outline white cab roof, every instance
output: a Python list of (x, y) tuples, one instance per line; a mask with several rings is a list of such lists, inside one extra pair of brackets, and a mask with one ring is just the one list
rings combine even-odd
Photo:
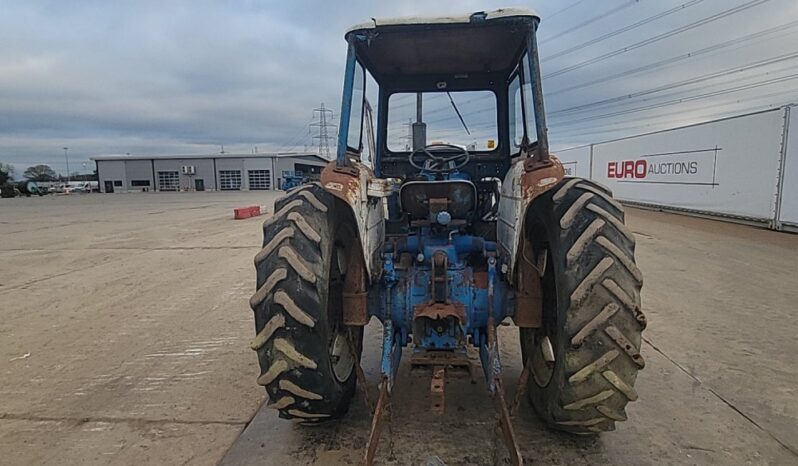
[(484, 13), (486, 21), (493, 19), (524, 16), (541, 19), (535, 10), (523, 8), (504, 8), (490, 11), (478, 12), (465, 15), (453, 16), (427, 17), (405, 17), (383, 18), (373, 18), (369, 21), (355, 25), (349, 28), (346, 33), (358, 30), (363, 30), (374, 29), (381, 26), (405, 25), (446, 24), (469, 24), (473, 15), (481, 13)]

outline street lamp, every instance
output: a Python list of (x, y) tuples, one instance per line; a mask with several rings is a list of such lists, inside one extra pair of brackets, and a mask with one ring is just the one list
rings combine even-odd
[(70, 180), (70, 174), (68, 156), (68, 147), (63, 147), (63, 148), (65, 155), (66, 162), (67, 180), (67, 184), (69, 184)]

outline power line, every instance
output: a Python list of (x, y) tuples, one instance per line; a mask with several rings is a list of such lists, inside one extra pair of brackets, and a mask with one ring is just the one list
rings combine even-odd
[[(589, 126), (582, 128), (571, 128), (564, 131), (553, 130), (549, 133), (559, 138), (567, 138), (597, 134), (617, 133), (626, 131), (635, 130), (660, 126), (673, 122), (672, 116), (683, 116), (686, 111), (682, 109), (674, 112), (659, 114), (654, 116), (634, 119), (615, 123), (611, 123), (604, 127), (598, 126)], [(796, 91), (791, 89), (790, 90), (761, 95), (745, 99), (736, 99), (730, 102), (726, 102), (705, 106), (695, 109), (690, 109), (689, 111), (699, 111), (711, 108), (721, 107), (739, 104), (744, 102), (760, 100), (768, 98), (792, 93)], [(785, 105), (782, 97), (778, 102), (774, 102), (764, 105), (760, 105), (734, 110), (735, 114), (742, 114), (754, 111), (768, 108), (779, 107)], [(659, 119), (666, 119), (661, 123), (651, 123), (643, 125), (639, 125), (616, 127), (619, 125)], [(729, 116), (729, 111), (727, 111), (693, 117), (694, 118), (707, 118)], [(787, 101), (798, 98), (798, 93), (794, 96), (790, 97)]]
[(552, 36), (543, 39), (538, 43), (541, 45), (582, 28), (614, 14), (640, 2), (640, 0), (631, 0), (618, 6), (598, 15), (597, 15), (570, 28), (560, 32)]
[(741, 91), (798, 79), (798, 74), (794, 74), (734, 87), (683, 98), (668, 101), (604, 114), (571, 120), (556, 126), (568, 126), (585, 121), (594, 121), (600, 118), (605, 118), (623, 115), (648, 110), (665, 107), (672, 105), (678, 104)]
[(277, 152), (284, 152), (285, 149), (294, 147), (296, 145), (297, 137), (301, 137), (301, 133), (308, 129), (309, 125), (312, 119), (305, 124), (294, 134), (289, 138), (285, 140), (289, 142), (285, 142)]
[(308, 124), (304, 129), (308, 131), (303, 135), (301, 135), (292, 142), (285, 151), (290, 152), (297, 148), (297, 146), (304, 146), (304, 150), (307, 150), (308, 144), (311, 137), (310, 128)]
[(710, 80), (783, 62), (798, 58), (798, 52), (791, 53), (768, 59), (759, 61), (742, 66), (723, 70), (696, 77), (641, 91), (601, 100), (585, 104), (565, 108), (546, 113), (549, 116), (553, 116), (589, 110), (592, 108), (599, 107), (663, 91), (691, 85)]
[(543, 80), (561, 75), (605, 60), (651, 44), (690, 30), (763, 4), (771, 0), (752, 0), (741, 5), (704, 18), (689, 24), (655, 36), (611, 52), (575, 64), (561, 69), (543, 76)]
[[(631, 109), (622, 110), (606, 114), (572, 120), (561, 124), (554, 123), (551, 127), (568, 126), (580, 122), (608, 118), (620, 115), (682, 103), (754, 88), (794, 79), (797, 75), (792, 75), (785, 77), (773, 78), (727, 89), (720, 91), (701, 94)], [(739, 72), (745, 69), (753, 69), (760, 66), (770, 65), (790, 59), (798, 58), (798, 52), (762, 61), (739, 68), (733, 69), (733, 71)], [(640, 95), (648, 94), (682, 86), (689, 84), (694, 84), (708, 80), (707, 76), (686, 80), (691, 82), (680, 82), (641, 92)], [(464, 116), (470, 116), (495, 111), (495, 108), (487, 108), (473, 112), (465, 113)], [(637, 101), (642, 102), (669, 97), (685, 93), (686, 91), (679, 92)], [(749, 77), (765, 76), (778, 72), (793, 70), (794, 66)], [(457, 117), (447, 117), (430, 121), (429, 124), (439, 123), (455, 119)], [(715, 78), (730, 74), (730, 70), (726, 70), (708, 75)], [(716, 84), (693, 89), (690, 92), (716, 87)], [(550, 115), (561, 114), (561, 111), (548, 114)], [(482, 124), (474, 127), (486, 126)], [(556, 123), (556, 117), (552, 120)]]
[(575, 51), (580, 50), (603, 41), (607, 39), (634, 29), (672, 14), (678, 12), (702, 2), (703, 0), (692, 0), (678, 6), (649, 17), (632, 24), (584, 42), (551, 55), (548, 55), (541, 59), (541, 63), (569, 54)]
[(622, 72), (595, 79), (584, 83), (563, 88), (556, 91), (545, 93), (549, 97), (613, 80), (629, 76), (647, 71), (653, 71), (681, 61), (699, 56), (753, 40), (758, 39), (793, 28), (798, 27), (798, 20), (785, 24), (729, 40), (681, 55), (676, 56), (653, 63)]
[[(653, 70), (683, 60), (770, 35), (794, 27), (798, 21), (786, 24), (703, 48), (693, 52), (654, 63), (579, 85), (556, 91), (552, 95), (637, 73)], [(786, 59), (795, 58), (782, 56), (733, 69), (729, 69), (647, 90), (632, 95), (622, 96), (582, 106), (578, 109), (572, 107), (567, 111), (582, 111), (591, 106), (607, 105), (615, 102), (700, 82), (760, 66), (776, 63), (779, 58)], [(709, 23), (762, 4), (770, 0), (754, 0), (697, 21), (660, 35), (645, 40), (624, 48), (615, 55), (638, 48)], [(651, 105), (641, 108), (631, 109), (600, 116), (607, 119), (618, 114), (632, 113), (648, 109), (661, 107), (753, 88), (788, 80), (795, 77), (784, 77), (724, 90)], [(678, 7), (640, 21), (620, 30), (624, 33), (630, 26), (639, 27), (639, 23), (654, 21), (654, 19), (691, 6), (703, 0), (693, 0)], [(463, 115), (471, 115), (494, 110), (489, 108)], [(432, 123), (453, 120), (453, 117), (430, 121)], [(446, 109), (442, 108), (427, 113), (435, 113)], [(566, 109), (554, 113), (565, 113)], [(568, 122), (571, 124), (585, 119)], [(593, 61), (602, 59), (598, 57)]]
[(579, 0), (551, 14), (546, 16), (546, 19), (549, 20), (577, 6), (582, 3), (583, 3), (587, 0)]
[[(684, 116), (685, 113), (705, 110), (712, 108), (722, 107), (739, 104), (745, 102), (759, 100), (771, 97), (778, 96), (795, 92), (794, 90), (786, 90), (773, 93), (758, 95), (753, 97), (717, 103), (696, 108), (685, 109), (681, 109), (670, 112), (662, 113), (646, 117), (636, 117), (632, 120), (628, 120), (606, 123), (602, 126), (590, 125), (562, 130), (553, 129), (550, 134), (556, 134), (560, 137), (567, 135), (571, 136), (576, 135), (614, 132), (654, 126), (658, 123), (651, 123), (644, 125), (638, 125), (618, 127), (620, 125), (627, 125), (631, 123), (638, 123), (642, 121), (663, 120), (662, 124), (669, 122), (673, 122), (673, 116)], [(728, 115), (729, 111), (714, 114), (717, 115)]]
[[(793, 53), (782, 55), (768, 59), (762, 60), (739, 67), (731, 68), (684, 80), (650, 89), (580, 105), (552, 111), (546, 114), (550, 116), (555, 116), (567, 113), (585, 111), (594, 107), (598, 107), (638, 97), (681, 87), (695, 84), (709, 80), (766, 66), (798, 58), (798, 51)], [(493, 95), (485, 95), (462, 102), (461, 105), (471, 103), (489, 97)], [(425, 112), (426, 116), (448, 110), (447, 106)], [(473, 112), (464, 113), (464, 115), (469, 116), (494, 110), (493, 108), (487, 108)], [(455, 116), (448, 117), (429, 121), (429, 123), (436, 123), (445, 121), (454, 120)]]
[[(393, 101), (394, 97), (399, 98), (414, 97), (414, 99), (408, 103), (392, 106), (389, 107), (394, 110), (398, 109), (416, 105), (415, 94), (417, 93), (403, 93), (399, 94), (395, 94), (390, 97)], [(430, 96), (429, 99), (440, 97), (444, 94), (442, 93), (431, 93), (427, 92), (423, 94)]]

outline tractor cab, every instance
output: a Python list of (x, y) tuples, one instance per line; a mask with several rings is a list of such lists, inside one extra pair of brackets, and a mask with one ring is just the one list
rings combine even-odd
[[(337, 163), (340, 167), (363, 157), (363, 147), (374, 147), (373, 163), (375, 177), (392, 179), (398, 186), (398, 193), (388, 199), (390, 217), (387, 221), (389, 233), (400, 233), (416, 225), (452, 220), (454, 225), (465, 222), (483, 232), (495, 220), (502, 181), (515, 159), (530, 157), (542, 162), (549, 158), (535, 36), (539, 18), (534, 12), (518, 9), (504, 9), (459, 17), (377, 20), (354, 26), (345, 35), (348, 46)], [(377, 96), (376, 141), (371, 145), (365, 121), (368, 95)], [(377, 89), (366, 89), (366, 83), (374, 84)]]
[[(555, 176), (544, 177), (550, 186), (562, 178), (560, 165), (548, 152), (536, 40), (539, 17), (532, 11), (517, 9), (505, 9), (456, 17), (373, 20), (350, 28), (345, 37), (348, 46), (337, 157), (322, 174), (323, 186), (352, 205), (355, 185), (366, 184), (368, 195), (379, 199), (385, 214), (363, 213), (358, 221), (375, 232), (361, 237), (373, 245), (364, 247), (365, 256), (377, 257), (372, 273), (375, 301), (368, 311), (384, 321), (392, 318), (397, 324), (402, 346), (412, 343), (418, 350), (462, 350), (469, 342), (478, 347), (485, 345), (489, 316), (497, 322), (512, 314), (514, 296), (496, 271), (505, 268), (503, 261), (515, 255), (500, 251), (502, 198), (506, 209), (514, 212), (526, 207), (510, 203), (530, 197), (512, 191), (523, 184), (522, 173), (553, 167)], [(368, 119), (372, 107), (366, 96), (377, 94), (376, 138), (373, 142)], [(372, 168), (367, 175), (362, 172), (366, 153)], [(516, 214), (505, 226), (519, 221)], [(376, 309), (389, 307), (387, 314)]]

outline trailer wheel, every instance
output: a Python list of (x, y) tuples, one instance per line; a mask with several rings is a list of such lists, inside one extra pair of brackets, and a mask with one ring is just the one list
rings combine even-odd
[(641, 333), (647, 323), (640, 309), (641, 274), (634, 261), (635, 238), (625, 224), (622, 206), (613, 199), (608, 189), (591, 181), (577, 178), (566, 178), (556, 187), (533, 202), (524, 227), (533, 251), (522, 251), (520, 260), (533, 260), (545, 269), (541, 278), (543, 310), (542, 328), (521, 328), (521, 345), (525, 363), (532, 365), (528, 386), (530, 402), (541, 419), (552, 428), (578, 434), (587, 434), (614, 430), (615, 422), (626, 420), (625, 406), (639, 397), (633, 386), (638, 372), (645, 365), (640, 353)]
[(342, 322), (342, 288), (348, 248), (353, 246), (356, 233), (352, 222), (347, 221), (347, 212), (335, 212), (339, 203), (317, 183), (295, 189), (275, 202), (275, 214), (264, 223), (263, 249), (256, 255), (257, 289), (250, 301), (255, 317), (256, 335), (250, 346), (257, 352), (261, 372), (257, 382), (265, 387), (269, 397), (268, 407), (278, 410), (281, 418), (296, 419), (306, 423), (315, 423), (339, 417), (347, 411), (356, 384), (355, 365), (359, 361), (362, 344), (362, 327), (347, 327)]

